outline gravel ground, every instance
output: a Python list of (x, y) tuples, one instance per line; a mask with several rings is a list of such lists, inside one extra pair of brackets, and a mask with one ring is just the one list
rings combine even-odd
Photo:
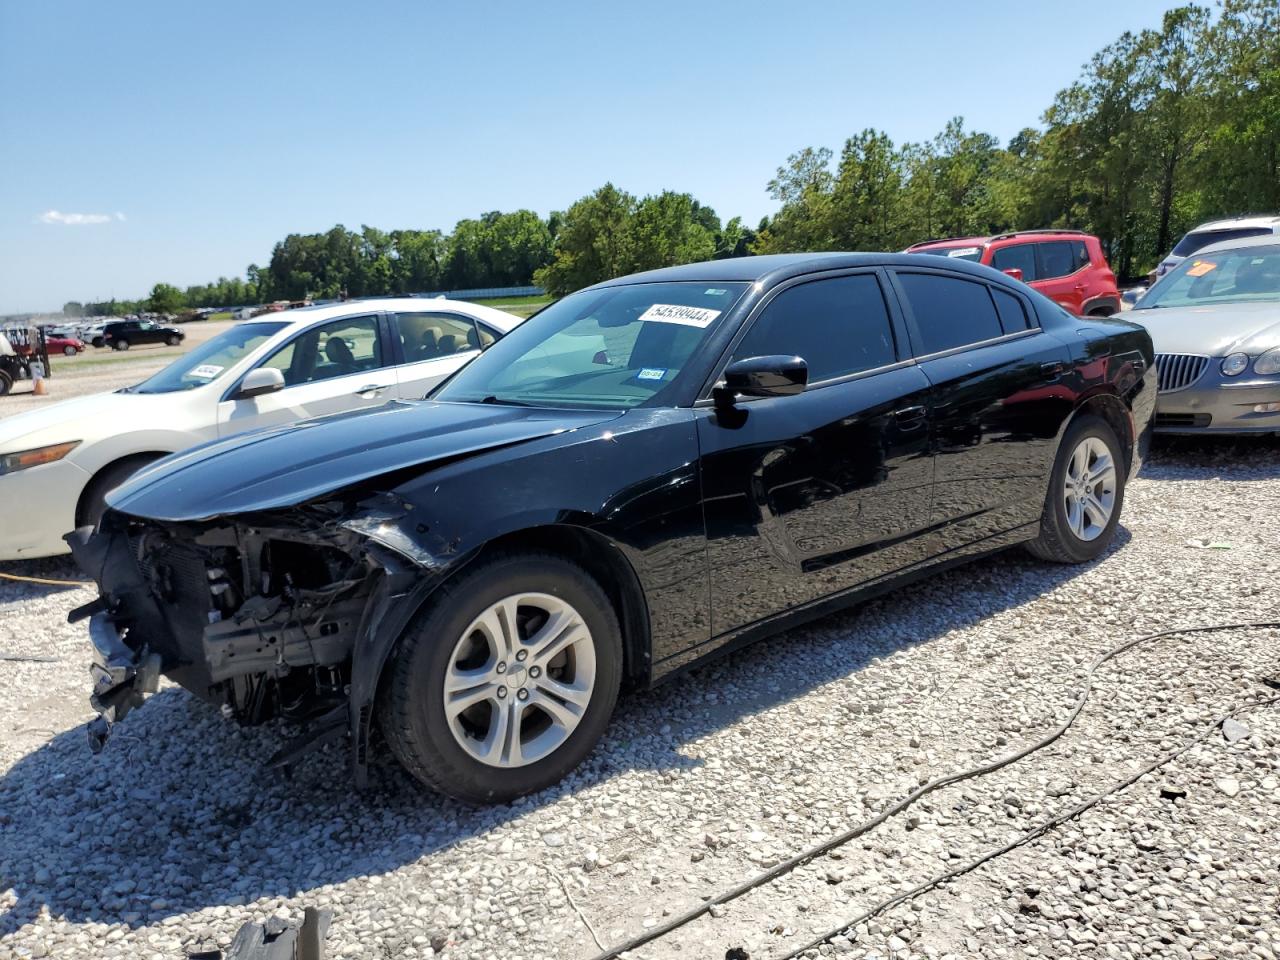
[[(1177, 625), (1280, 618), (1280, 443), (1163, 442), (1128, 495), (1121, 533), (1111, 553), (1083, 569), (1043, 565), (1017, 552), (978, 562), (704, 666), (655, 691), (624, 697), (602, 747), (560, 787), (501, 809), (470, 809), (421, 791), (389, 761), (380, 762), (366, 795), (348, 789), (341, 746), (310, 756), (288, 781), (262, 767), (282, 739), (275, 728), (240, 730), (172, 687), (123, 724), (103, 755), (91, 758), (84, 742), (87, 646), (83, 628), (64, 624), (65, 611), (91, 592), (0, 583), (0, 655), (51, 658), (51, 662), (0, 662), (0, 956), (179, 958), (192, 949), (225, 946), (243, 922), (276, 914), (296, 920), (306, 904), (334, 909), (329, 957), (586, 958), (597, 952), (587, 922), (607, 944), (619, 941), (876, 812), (923, 781), (1005, 754), (1051, 729), (1076, 697), (1087, 664), (1123, 639)], [(821, 951), (851, 957), (1280, 957), (1280, 706), (1242, 714), (1235, 743), (1216, 732), (1174, 762), (1034, 842), (874, 919)], [(636, 958), (776, 958), (890, 895), (986, 852), (1128, 775), (1249, 698), (1277, 694), (1261, 681), (1280, 677), (1280, 630), (1242, 631), (1157, 641), (1104, 666), (1080, 722), (1055, 745), (995, 774), (936, 792), (882, 828), (638, 952)], [(10, 574), (73, 576), (64, 561), (2, 566)]]

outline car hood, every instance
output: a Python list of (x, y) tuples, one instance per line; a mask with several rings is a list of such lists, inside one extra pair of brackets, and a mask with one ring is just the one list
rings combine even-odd
[(104, 393), (73, 398), (0, 420), (0, 452), (10, 452), (35, 445), (79, 440), (84, 441), (115, 432), (152, 407), (158, 412), (171, 408), (173, 398), (157, 394)]
[(419, 468), (596, 424), (618, 417), (619, 411), (577, 411), (478, 404), (423, 401), (391, 403), (374, 410), (347, 413), (239, 435), (199, 446), (160, 461), (136, 475), (107, 498), (111, 508), (136, 516), (173, 522), (205, 520), (219, 516), (279, 509), (303, 503), (394, 471)]
[(1219, 358), (1238, 351), (1254, 356), (1280, 345), (1280, 302), (1250, 302), (1185, 307), (1137, 309), (1126, 314), (1126, 318), (1143, 325), (1150, 332), (1156, 353), (1201, 354)]

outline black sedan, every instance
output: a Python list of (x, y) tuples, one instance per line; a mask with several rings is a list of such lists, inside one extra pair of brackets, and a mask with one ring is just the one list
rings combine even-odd
[(604, 731), (621, 688), (652, 684), (697, 661), (946, 566), (1021, 543), (1046, 561), (1087, 562), (1107, 549), (1149, 434), (1156, 392), (1151, 339), (1142, 328), (1119, 319), (1076, 318), (1026, 286), (983, 266), (900, 255), (820, 254), (736, 259), (677, 267), (611, 281), (568, 296), (526, 322), (422, 400), (222, 440), (161, 461), (114, 492), (99, 527), (69, 536), (81, 567), (100, 582), (101, 599), (72, 614), (89, 618), (96, 650), (94, 745), (166, 675), (246, 724), (284, 717), (304, 732), (275, 759), (284, 764), (315, 743), (346, 737), (357, 783), (363, 783), (375, 723), (400, 761), (427, 785), (471, 801), (501, 801), (548, 786), (578, 765)]

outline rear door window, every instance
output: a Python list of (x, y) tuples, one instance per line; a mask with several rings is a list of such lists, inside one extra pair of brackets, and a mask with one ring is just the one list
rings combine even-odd
[(1029, 282), (1039, 279), (1034, 246), (1030, 244), (1021, 243), (995, 250), (992, 257), (992, 266), (996, 269), (1002, 271), (1016, 268), (1022, 271), (1021, 279), (1025, 282)]
[(808, 366), (810, 384), (893, 364), (896, 358), (891, 322), (879, 281), (874, 274), (858, 274), (806, 282), (781, 291), (765, 308), (734, 351), (734, 359), (773, 355), (801, 356)]
[(1004, 330), (986, 284), (938, 274), (899, 273), (898, 278), (904, 290), (922, 340), (920, 355), (926, 355), (1003, 336)]
[(454, 314), (440, 313), (399, 313), (397, 317), (397, 324), (403, 347), (405, 362), (411, 363), (442, 358), (481, 349), (491, 344), (494, 338), (470, 318)]
[[(1084, 243), (1076, 241), (1049, 241), (1036, 244), (1039, 256), (1040, 269), (1038, 279), (1043, 280), (1070, 275), (1081, 267), (1076, 247), (1083, 249)], [(1084, 263), (1089, 263), (1086, 250)]]
[(1031, 327), (1026, 310), (1021, 299), (1010, 293), (993, 286), (990, 291), (995, 302), (1002, 329), (1005, 334), (1010, 334), (1025, 330)]

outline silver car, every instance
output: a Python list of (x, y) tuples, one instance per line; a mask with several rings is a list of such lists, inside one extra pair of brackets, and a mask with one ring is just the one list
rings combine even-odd
[(1159, 386), (1154, 429), (1167, 433), (1280, 433), (1280, 236), (1261, 236), (1212, 244), (1187, 259), (1151, 288), (1125, 317), (1146, 326), (1154, 342)]
[(1257, 236), (1269, 236), (1280, 234), (1280, 216), (1270, 215), (1258, 215), (1232, 218), (1204, 223), (1185, 234), (1151, 274), (1151, 283), (1171, 271), (1188, 257), (1211, 245)]

